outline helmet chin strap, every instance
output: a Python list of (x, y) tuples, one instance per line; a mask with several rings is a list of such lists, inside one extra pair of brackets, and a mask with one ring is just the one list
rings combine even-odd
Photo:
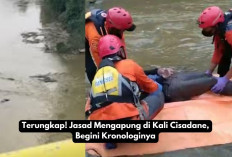
[[(104, 28), (100, 27), (101, 35), (101, 36), (108, 35), (109, 34), (108, 31), (105, 26), (103, 27)], [(107, 34), (104, 33), (103, 29), (104, 29), (106, 33)]]
[(105, 20), (104, 28), (106, 32), (106, 34), (110, 34), (108, 32), (108, 30), (106, 26), (106, 22)]

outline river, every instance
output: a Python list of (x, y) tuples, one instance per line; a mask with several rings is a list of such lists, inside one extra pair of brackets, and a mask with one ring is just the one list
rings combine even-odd
[[(145, 68), (149, 69), (150, 68), (159, 66), (164, 67), (171, 67), (178, 71), (206, 71), (210, 63), (214, 48), (213, 44), (211, 44), (212, 38), (204, 37), (201, 33), (201, 29), (198, 28), (197, 19), (203, 9), (209, 6), (216, 5), (221, 7), (225, 11), (232, 8), (232, 4), (231, 0), (219, 0), (221, 1), (213, 0), (196, 0), (192, 1), (188, 0), (116, 0), (97, 0), (95, 4), (85, 5), (89, 8), (98, 8), (107, 9), (116, 6), (121, 6), (130, 12), (137, 27), (134, 32), (126, 32), (125, 35), (128, 57), (133, 59)], [(143, 155), (147, 157), (178, 157), (176, 156), (186, 157), (205, 156), (203, 157), (231, 156), (232, 153), (231, 148), (232, 144), (225, 144), (225, 145), (188, 149), (155, 155)]]
[[(0, 152), (6, 152), (19, 149), (60, 140), (71, 138), (71, 134), (39, 133), (20, 133), (18, 130), (18, 123), (20, 120), (47, 119), (84, 119), (85, 92), (84, 71), (84, 54), (80, 54), (74, 55), (70, 54), (46, 53), (46, 42), (32, 43), (25, 42), (22, 33), (26, 34), (29, 32), (40, 34), (48, 31), (50, 26), (43, 22), (44, 18), (41, 13), (41, 8), (40, 1), (34, 0), (1, 0), (0, 7), (0, 17), (1, 21), (0, 30), (1, 37), (0, 42), (0, 109)], [(35, 37), (39, 40), (43, 41), (44, 35)], [(33, 41), (33, 37), (28, 39)], [(50, 30), (57, 29), (52, 27)]]
[(218, 1), (214, 0), (209, 0), (203, 1), (197, 0), (193, 1), (179, 0), (143, 0), (145, 1), (137, 0), (105, 0), (96, 6), (106, 9), (115, 6), (122, 6), (131, 12), (134, 22), (138, 26), (134, 32), (126, 32), (126, 37), (127, 49), (129, 57), (135, 60), (145, 68), (156, 66), (172, 67), (178, 70), (205, 71), (208, 67), (213, 51), (212, 38), (207, 38), (202, 36), (197, 24), (197, 19), (203, 9), (211, 5), (218, 5), (225, 11), (232, 7), (231, 1), (227, 0)]

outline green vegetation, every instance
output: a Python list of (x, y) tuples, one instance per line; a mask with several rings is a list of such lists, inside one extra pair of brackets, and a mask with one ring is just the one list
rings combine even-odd
[[(66, 30), (69, 32), (70, 36), (67, 47), (67, 49), (76, 50), (80, 48), (84, 48), (84, 34), (85, 30), (84, 25), (85, 21), (84, 19), (85, 9), (84, 11), (85, 5), (85, 1), (83, 0), (43, 0), (43, 10), (42, 8), (43, 14), (43, 18), (44, 22), (50, 22), (53, 20), (57, 20), (61, 22)], [(64, 45), (58, 45), (58, 47), (64, 47)]]

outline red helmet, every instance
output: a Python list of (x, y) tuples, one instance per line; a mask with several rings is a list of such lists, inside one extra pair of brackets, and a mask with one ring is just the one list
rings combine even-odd
[(128, 12), (124, 9), (120, 7), (114, 7), (112, 8), (107, 11), (106, 22), (106, 27), (109, 28), (115, 28), (119, 30), (123, 30), (124, 32), (124, 30), (133, 31), (135, 29), (135, 25), (133, 24), (133, 20), (129, 12)]
[(124, 50), (124, 45), (118, 37), (114, 35), (106, 35), (102, 37), (101, 38), (98, 45), (99, 55), (102, 58), (109, 55), (115, 54), (121, 51), (122, 50)]
[(200, 28), (205, 28), (214, 26), (219, 23), (224, 21), (224, 15), (223, 11), (218, 7), (216, 6), (213, 6), (206, 8), (201, 14), (198, 19), (198, 23)]

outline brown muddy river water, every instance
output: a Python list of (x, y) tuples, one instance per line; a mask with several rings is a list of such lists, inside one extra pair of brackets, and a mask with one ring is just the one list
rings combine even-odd
[(215, 0), (209, 0), (203, 1), (197, 0), (193, 1), (187, 0), (114, 0), (102, 0), (104, 1), (96, 6), (106, 9), (115, 6), (122, 6), (131, 12), (134, 22), (137, 26), (135, 33), (127, 32), (126, 35), (127, 48), (130, 58), (132, 58), (145, 68), (151, 66), (168, 66), (173, 67), (177, 70), (192, 70), (205, 71), (209, 64), (213, 51), (212, 38), (202, 37), (201, 32), (196, 23), (198, 17), (203, 9), (211, 5), (218, 5), (225, 11), (232, 7), (232, 2), (228, 0), (217, 1)]
[[(72, 55), (60, 55), (56, 53), (44, 53), (45, 42), (35, 43), (32, 44), (23, 42), (22, 33), (29, 32), (35, 32), (41, 35), (41, 29), (48, 29), (46, 23), (40, 22), (44, 20), (41, 17), (41, 7), (38, 1), (33, 0), (28, 3), (22, 0), (1, 0), (0, 7), (0, 20), (1, 18), (0, 32), (1, 36), (0, 41), (0, 124), (0, 152), (7, 152), (9, 151), (59, 140), (70, 138), (72, 134), (64, 134), (20, 133), (18, 130), (18, 124), (19, 120), (46, 119), (84, 119), (85, 92), (84, 75), (84, 54)], [(31, 76), (45, 75), (48, 82), (44, 82), (42, 78)], [(43, 35), (36, 37), (40, 40), (44, 39)]]

